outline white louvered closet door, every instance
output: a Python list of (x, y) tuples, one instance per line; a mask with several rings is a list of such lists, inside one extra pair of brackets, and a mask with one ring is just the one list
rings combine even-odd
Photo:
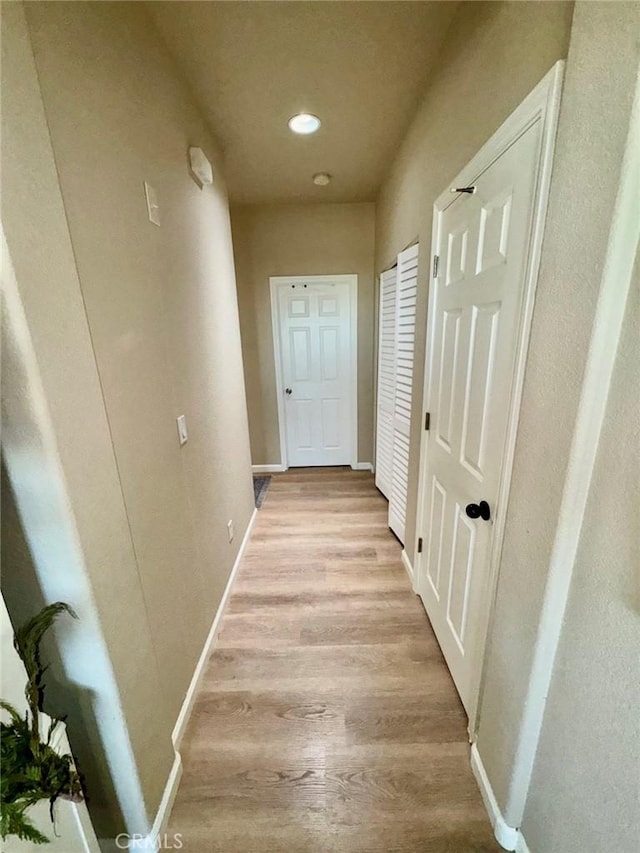
[(378, 379), (377, 396), (376, 458), (375, 463), (375, 485), (389, 500), (391, 496), (393, 473), (393, 446), (395, 399), (396, 331), (396, 307), (397, 271), (395, 267), (380, 276), (379, 309)]
[(409, 455), (414, 357), (418, 259), (418, 245), (414, 245), (398, 255), (397, 279), (395, 349), (395, 385), (393, 431), (392, 479), (389, 509), (389, 526), (403, 544), (405, 537), (409, 468)]

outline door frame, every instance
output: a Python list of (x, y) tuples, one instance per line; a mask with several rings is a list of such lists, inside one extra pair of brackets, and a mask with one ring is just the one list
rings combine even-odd
[[(471, 743), (475, 741), (479, 722), (479, 709), (484, 675), (485, 653), (492, 621), (501, 559), (527, 357), (549, 193), (565, 62), (560, 59), (532, 91), (439, 196), (434, 203), (430, 261), (433, 265), (440, 238), (440, 215), (455, 199), (449, 188), (453, 186), (470, 186), (510, 147), (530, 128), (540, 121), (542, 132), (538, 151), (535, 205), (531, 222), (523, 299), (520, 315), (515, 364), (510, 395), (506, 441), (496, 506), (492, 512), (494, 524), (492, 529), (488, 560), (488, 581), (480, 616), (479, 639), (474, 667), (474, 683), (470, 703), (468, 731)], [(423, 420), (430, 407), (435, 315), (433, 309), (434, 276), (430, 276), (422, 413)], [(429, 446), (429, 432), (424, 430), (421, 435), (418, 488), (416, 538), (420, 535), (428, 503), (428, 491), (425, 487), (426, 469)], [(424, 578), (426, 548), (415, 554), (415, 590)]]
[(347, 284), (349, 289), (350, 311), (350, 322), (349, 337), (351, 352), (350, 387), (351, 439), (350, 465), (355, 471), (358, 467), (358, 392), (357, 369), (358, 356), (357, 345), (358, 274), (341, 274), (339, 275), (313, 275), (273, 276), (269, 277), (270, 289), (272, 336), (275, 370), (278, 427), (280, 446), (280, 470), (285, 471), (289, 466), (288, 462), (284, 389), (280, 332), (280, 320), (279, 295), (282, 288), (298, 284)]

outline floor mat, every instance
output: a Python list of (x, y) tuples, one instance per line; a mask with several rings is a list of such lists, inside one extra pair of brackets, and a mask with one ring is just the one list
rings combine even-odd
[(267, 492), (271, 480), (271, 476), (253, 476), (255, 504), (256, 508), (260, 508), (261, 507)]

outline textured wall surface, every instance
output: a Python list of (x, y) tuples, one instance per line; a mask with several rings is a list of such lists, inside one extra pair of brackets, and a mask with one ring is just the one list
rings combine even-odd
[(313, 205), (270, 205), (232, 207), (232, 221), (237, 273), (245, 375), (251, 437), (252, 460), (255, 465), (280, 463), (280, 455), (270, 299), (269, 277), (283, 275), (358, 274), (358, 461), (372, 462), (373, 420), (373, 339), (374, 317), (373, 296), (374, 226), (375, 208), (373, 204), (317, 204)]
[(396, 254), (418, 237), (420, 242), (419, 289), (417, 307), (413, 411), (406, 547), (412, 559), (416, 540), (415, 519), (417, 498), (419, 453), (431, 242), (432, 206), (437, 197), (557, 60), (566, 56), (572, 13), (572, 3), (522, 3), (461, 3), (455, 15), (426, 95), (391, 167), (378, 199), (376, 226), (376, 275), (392, 263)]
[(640, 808), (637, 795), (640, 760), (640, 591), (638, 572), (640, 565), (640, 389), (637, 378), (640, 353), (640, 258), (630, 292), (602, 431), (559, 649), (522, 830), (531, 851), (561, 850), (565, 853), (600, 853), (604, 850), (635, 853), (640, 829)]
[[(7, 64), (3, 64), (3, 221), (51, 415), (63, 471), (93, 593), (121, 695), (149, 815), (153, 820), (172, 760), (171, 732), (253, 508), (249, 444), (230, 224), (220, 159), (215, 145), (141, 3), (29, 3), (25, 8), (28, 29), (2, 30)], [(202, 146), (214, 164), (216, 183), (201, 190), (188, 171), (188, 146)], [(146, 179), (158, 192), (162, 225), (159, 229), (147, 220), (143, 183)], [(190, 442), (179, 448), (175, 418), (186, 414)], [(227, 542), (227, 519), (235, 521), (235, 540)]]
[(518, 805), (509, 803), (511, 775), (547, 573), (557, 523), (573, 429), (618, 185), (638, 65), (638, 8), (637, 4), (581, 3), (576, 6), (562, 102), (551, 191), (527, 367), (502, 558), (480, 718), (478, 748), (507, 820), (519, 823)]

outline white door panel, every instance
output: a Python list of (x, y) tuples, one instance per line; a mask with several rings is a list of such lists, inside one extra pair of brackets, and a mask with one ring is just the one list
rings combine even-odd
[(425, 543), (418, 573), (418, 588), (465, 707), (470, 704), (482, 612), (488, 579), (488, 565), (493, 521), (470, 517), (465, 508), (486, 500), (493, 518), (498, 500), (526, 278), (541, 138), (541, 123), (535, 123), (475, 180), (476, 193), (463, 193), (438, 212), (436, 253), (439, 258), (439, 271), (431, 286), (429, 333), (431, 337), (428, 408), (431, 422), (425, 469), (423, 516), (417, 521)]
[(393, 447), (396, 363), (396, 314), (397, 270), (395, 267), (380, 276), (379, 311), (379, 333), (376, 439), (375, 485), (389, 499), (391, 495), (393, 472)]
[(395, 369), (393, 423), (393, 443), (391, 491), (389, 505), (389, 526), (403, 544), (405, 536), (409, 473), (409, 454), (412, 402), (418, 262), (419, 246), (415, 245), (398, 254), (397, 279), (397, 289), (395, 303)]
[(353, 414), (355, 389), (353, 380), (355, 352), (352, 341), (352, 313), (355, 309), (352, 302), (350, 285), (337, 277), (335, 282), (328, 278), (316, 283), (311, 277), (292, 280), (278, 286), (278, 306), (282, 388), (278, 392), (283, 394), (287, 461), (290, 467), (352, 464), (354, 454), (353, 439), (355, 427)]

